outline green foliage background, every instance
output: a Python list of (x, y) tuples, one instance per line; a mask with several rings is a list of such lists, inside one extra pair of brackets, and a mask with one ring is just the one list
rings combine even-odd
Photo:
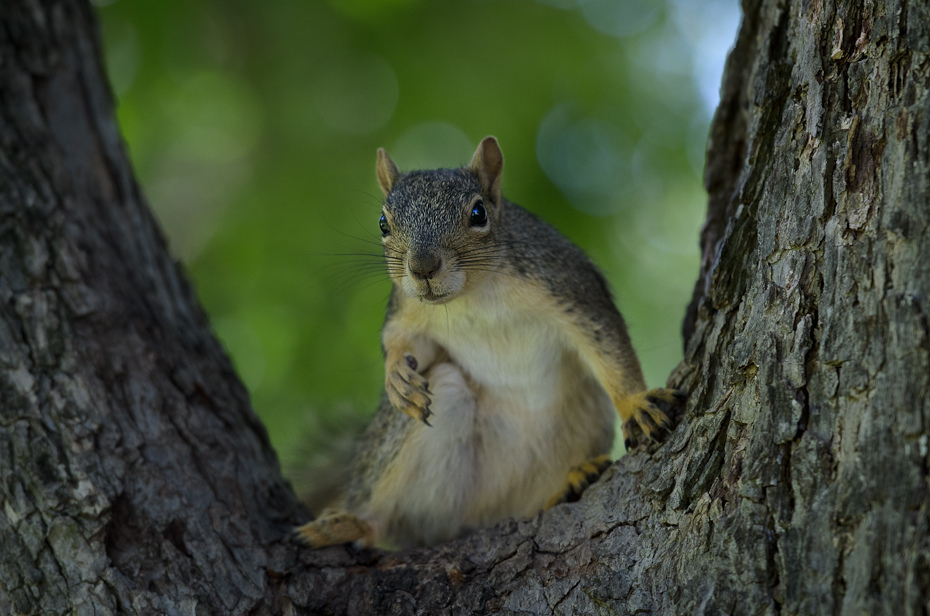
[(682, 356), (680, 325), (698, 268), (697, 240), (705, 202), (700, 179), (707, 130), (724, 54), (735, 33), (738, 16), (734, 0), (638, 0), (276, 0), (267, 3), (242, 0), (99, 1), (107, 59), (121, 124), (138, 176), (177, 257), (185, 262), (218, 334), (230, 352), (281, 457), (292, 462), (315, 416), (376, 408), (383, 378), (378, 335), (390, 284), (378, 265), (380, 196), (374, 176), (375, 148), (385, 145), (401, 169), (467, 164), (480, 138), (496, 134), (505, 153), (504, 194), (543, 216), (589, 252), (611, 281), (651, 386), (659, 386)]

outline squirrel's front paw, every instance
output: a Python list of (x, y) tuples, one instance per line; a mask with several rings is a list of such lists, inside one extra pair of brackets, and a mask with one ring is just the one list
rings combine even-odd
[(409, 353), (403, 355), (400, 359), (389, 363), (386, 371), (385, 388), (390, 401), (395, 408), (402, 411), (413, 418), (429, 425), (428, 418), (432, 413), (430, 409), (431, 398), (427, 379), (416, 371), (418, 364), (416, 359)]
[(684, 403), (685, 395), (681, 392), (673, 389), (657, 388), (631, 395), (623, 403), (623, 407), (620, 411), (625, 446), (628, 450), (636, 446), (640, 440), (641, 434), (651, 441), (658, 441), (661, 433), (671, 431), (674, 425), (672, 420), (660, 405), (670, 410), (674, 407), (679, 407)]

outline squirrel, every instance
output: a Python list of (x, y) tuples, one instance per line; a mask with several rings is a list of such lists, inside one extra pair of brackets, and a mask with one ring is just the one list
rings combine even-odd
[(393, 283), (382, 335), (386, 385), (378, 411), (358, 442), (351, 476), (338, 503), (315, 520), (294, 529), (298, 539), (313, 548), (350, 542), (363, 547), (386, 543), (395, 548), (433, 544), (509, 518), (534, 515), (537, 511), (574, 498), (610, 464), (615, 414), (619, 413), (626, 446), (633, 447), (640, 435), (653, 440), (673, 425), (659, 404), (678, 405), (683, 399), (678, 391), (661, 388), (647, 391), (636, 355), (605, 278), (584, 253), (551, 226), (501, 195), (503, 155), (496, 138), (489, 136), (480, 143), (468, 167), (401, 173), (383, 148), (377, 151), (377, 177), (385, 199), (379, 223), (388, 273)]

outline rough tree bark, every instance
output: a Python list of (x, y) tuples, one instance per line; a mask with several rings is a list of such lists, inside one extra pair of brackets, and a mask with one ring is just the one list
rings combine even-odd
[(69, 0), (5, 0), (0, 6), (0, 598), (1, 614), (603, 613), (708, 614), (925, 614), (930, 612), (930, 529), (928, 525), (928, 438), (930, 251), (930, 11), (926, 3), (905, 1), (746, 0), (739, 41), (727, 64), (720, 108), (713, 125), (707, 166), (708, 216), (702, 235), (703, 263), (686, 324), (686, 357), (671, 379), (690, 391), (689, 415), (663, 446), (623, 457), (577, 504), (562, 505), (533, 519), (512, 521), (434, 549), (395, 553), (299, 550), (281, 537), (305, 515), (282, 479), (263, 430), (176, 263), (172, 262), (131, 174), (114, 122), (91, 11), (86, 3)]

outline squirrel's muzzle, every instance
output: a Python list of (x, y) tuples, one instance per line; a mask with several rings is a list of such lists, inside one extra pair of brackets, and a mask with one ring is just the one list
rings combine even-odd
[(438, 254), (428, 253), (419, 253), (415, 254), (411, 254), (408, 260), (408, 268), (412, 276), (419, 280), (429, 280), (433, 279), (442, 267), (442, 259)]
[(463, 289), (466, 283), (466, 273), (460, 268), (454, 267), (455, 261), (455, 255), (439, 250), (409, 251), (406, 260), (406, 272), (400, 283), (405, 292), (410, 296), (429, 303), (443, 303), (456, 297)]

